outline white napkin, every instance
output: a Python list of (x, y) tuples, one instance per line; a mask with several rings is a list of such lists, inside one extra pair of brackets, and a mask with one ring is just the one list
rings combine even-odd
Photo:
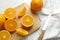
[[(47, 13), (49, 10), (52, 10), (51, 14), (52, 13), (51, 19), (50, 17), (49, 25), (47, 26), (48, 28), (46, 31), (45, 35), (44, 36), (43, 40), (48, 40), (46, 39), (50, 40), (49, 39), (53, 40), (57, 39), (55, 40), (59, 40), (58, 39), (60, 36), (59, 32), (60, 34), (60, 0), (44, 0), (44, 8), (45, 8), (47, 12), (46, 12), (43, 10), (42, 9), (43, 14), (45, 14), (45, 16), (49, 14)], [(41, 15), (45, 18), (41, 18), (41, 16), (39, 17), (43, 20), (41, 21), (46, 21), (46, 18), (48, 17), (44, 17), (44, 15)], [(43, 23), (42, 25), (44, 25)]]
[(48, 28), (45, 34), (43, 39), (48, 39), (53, 38), (58, 36), (60, 30), (58, 29), (60, 29), (59, 26), (60, 28), (59, 23), (60, 23), (58, 18), (51, 17), (49, 23), (47, 27), (48, 27)]

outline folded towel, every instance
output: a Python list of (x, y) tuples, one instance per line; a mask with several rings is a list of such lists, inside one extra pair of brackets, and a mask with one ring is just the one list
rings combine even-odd
[[(56, 40), (54, 39), (58, 40), (60, 36), (60, 0), (44, 0), (44, 9), (46, 9), (45, 11), (43, 10), (42, 9), (42, 13), (45, 14), (45, 16), (49, 14), (49, 13), (46, 13), (49, 12), (50, 9), (52, 11), (50, 13), (52, 13), (52, 16), (47, 27), (48, 27), (48, 28), (45, 33), (43, 40), (45, 40), (50, 39), (48, 40), (52, 39), (50, 40)], [(43, 16), (44, 18), (39, 17), (44, 21), (46, 21), (46, 16), (45, 18), (43, 14)], [(46, 10), (47, 12), (45, 12)]]

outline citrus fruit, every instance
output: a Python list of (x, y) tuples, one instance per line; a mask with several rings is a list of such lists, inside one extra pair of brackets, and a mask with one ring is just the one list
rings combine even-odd
[(22, 25), (26, 27), (31, 27), (32, 26), (34, 22), (34, 18), (30, 15), (28, 15), (30, 14), (23, 16), (21, 20)]
[(15, 31), (17, 27), (17, 22), (13, 19), (8, 19), (10, 20), (6, 20), (5, 25), (4, 24), (5, 29), (11, 32)]
[(0, 29), (4, 24), (5, 20), (6, 20), (4, 15), (2, 14), (0, 14)]
[(9, 8), (5, 10), (4, 14), (7, 19), (11, 19), (15, 18), (16, 14), (16, 10), (13, 8)]
[(21, 28), (17, 28), (16, 31), (19, 35), (23, 36), (27, 36), (29, 34), (28, 31)]
[(26, 7), (24, 6), (22, 6), (21, 10), (18, 15), (19, 17), (20, 15), (20, 17), (25, 15), (26, 11)]
[(31, 9), (34, 11), (38, 11), (42, 9), (43, 5), (43, 0), (32, 0), (31, 5)]
[(0, 31), (0, 40), (10, 40), (11, 39), (11, 35), (8, 31), (4, 30)]

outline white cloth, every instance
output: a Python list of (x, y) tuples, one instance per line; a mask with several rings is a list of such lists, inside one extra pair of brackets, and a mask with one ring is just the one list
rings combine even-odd
[[(50, 13), (46, 13), (49, 12), (53, 14), (52, 15), (50, 19), (49, 23), (47, 27), (49, 28), (47, 29), (45, 34), (43, 40), (48, 40), (46, 39), (51, 40), (58, 40), (59, 39), (60, 40), (59, 36), (60, 38), (60, 0), (44, 0), (45, 4), (44, 2), (45, 6), (44, 7), (46, 10), (48, 12), (45, 12), (42, 10), (43, 13), (47, 15), (48, 14)], [(42, 18), (45, 22), (46, 18), (44, 17), (45, 19)], [(52, 11), (49, 11), (50, 10)], [(54, 15), (54, 16), (53, 17), (53, 15)]]

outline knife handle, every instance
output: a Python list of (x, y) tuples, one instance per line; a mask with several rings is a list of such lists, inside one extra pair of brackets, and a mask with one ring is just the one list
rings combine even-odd
[(45, 33), (45, 30), (42, 30), (42, 32), (38, 39), (38, 40), (42, 40)]

